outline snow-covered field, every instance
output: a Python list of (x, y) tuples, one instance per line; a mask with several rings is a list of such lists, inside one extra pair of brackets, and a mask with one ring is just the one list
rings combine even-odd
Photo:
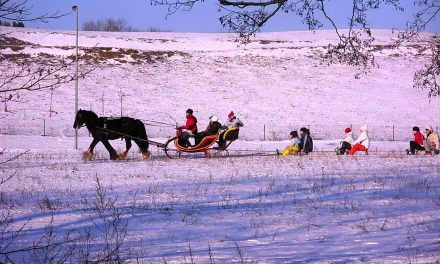
[[(98, 160), (87, 162), (79, 161), (80, 151), (64, 151), (55, 143), (55, 150), (37, 149), (1, 166), (3, 176), (18, 171), (14, 178), (2, 185), (2, 209), (14, 213), (14, 228), (28, 222), (11, 249), (25, 247), (47, 235), (49, 222), (53, 216), (52, 230), (58, 235), (52, 241), (63, 241), (67, 232), (71, 239), (84, 236), (87, 229), (96, 235), (92, 249), (105, 252), (107, 243), (115, 243), (114, 230), (99, 216), (102, 212), (110, 218), (116, 213), (121, 215), (118, 228), (127, 227), (120, 249), (120, 258), (145, 263), (157, 262), (178, 263), (187, 262), (210, 263), (210, 255), (216, 263), (249, 263), (303, 263), (357, 263), (361, 262), (384, 263), (434, 263), (439, 260), (440, 244), (440, 168), (437, 156), (406, 156), (401, 153), (373, 153), (368, 156), (338, 157), (328, 152), (299, 157), (257, 156), (253, 157), (191, 158), (173, 160), (157, 155), (147, 162), (134, 153), (125, 161), (109, 162), (101, 152)], [(60, 248), (42, 250), (30, 259), (38, 262)], [(86, 241), (79, 240), (72, 254), (78, 259)], [(11, 259), (18, 262), (23, 258), (28, 258), (28, 254), (11, 254)], [(102, 203), (97, 190), (97, 178), (105, 192)], [(114, 201), (114, 207), (104, 207), (109, 201)], [(106, 231), (111, 234), (107, 242), (105, 237)], [(27, 139), (38, 142), (37, 137)]]
[[(6, 149), (0, 156), (0, 262), (30, 263), (64, 262), (117, 261), (148, 263), (412, 263), (436, 263), (440, 261), (440, 156), (407, 156), (402, 153), (408, 145), (412, 125), (440, 127), (438, 98), (429, 102), (425, 92), (412, 89), (412, 75), (427, 59), (424, 41), (409, 43), (396, 50), (387, 46), (395, 36), (391, 31), (376, 31), (376, 59), (380, 66), (360, 79), (354, 79), (354, 68), (338, 65), (327, 65), (320, 60), (327, 44), (336, 40), (331, 31), (270, 33), (259, 34), (251, 45), (239, 45), (231, 34), (137, 33), (80, 33), (81, 67), (97, 67), (80, 84), (80, 106), (100, 114), (118, 116), (121, 112), (119, 101), (123, 93), (123, 115), (172, 123), (174, 119), (183, 120), (185, 109), (194, 108), (203, 128), (209, 115), (216, 114), (223, 120), (233, 109), (245, 124), (238, 141), (233, 144), (229, 156), (207, 159), (197, 154), (178, 160), (168, 160), (161, 149), (151, 146), (152, 158), (144, 162), (134, 146), (126, 161), (108, 161), (108, 155), (102, 145), (98, 145), (94, 162), (81, 161), (81, 152), (92, 142), (83, 129), (79, 141), (79, 150), (73, 150), (73, 84), (63, 85), (54, 92), (54, 113), (49, 113), (49, 91), (23, 93), (23, 103), (8, 103), (9, 113), (0, 112), (0, 149)], [(37, 60), (73, 55), (73, 32), (21, 29), (14, 29), (8, 36), (25, 42), (17, 46), (0, 43), (2, 72), (14, 71), (14, 57), (29, 56)], [(351, 125), (355, 128), (364, 124), (369, 125), (373, 140), (370, 155), (336, 156), (333, 152), (345, 127)], [(284, 147), (289, 130), (310, 126), (318, 151), (308, 156), (280, 158), (273, 151)], [(171, 128), (147, 127), (149, 136), (160, 143), (175, 133)], [(113, 141), (116, 150), (124, 149), (122, 141)], [(11, 29), (0, 27), (2, 33)]]

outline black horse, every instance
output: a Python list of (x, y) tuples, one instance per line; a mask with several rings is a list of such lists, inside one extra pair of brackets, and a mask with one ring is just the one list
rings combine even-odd
[[(76, 115), (73, 127), (74, 129), (78, 129), (84, 125), (86, 126), (93, 138), (93, 140), (88, 150), (83, 153), (84, 159), (91, 160), (93, 156), (93, 151), (97, 143), (102, 142), (108, 151), (112, 160), (119, 159), (123, 160), (127, 156), (128, 152), (132, 145), (131, 140), (135, 141), (141, 151), (143, 159), (148, 159), (150, 155), (148, 139), (144, 125), (140, 120), (127, 117), (115, 118), (98, 117), (98, 115), (91, 111), (82, 110), (80, 109)], [(120, 138), (125, 138), (126, 144), (126, 150), (118, 155), (113, 147), (110, 145), (109, 140), (119, 139)]]

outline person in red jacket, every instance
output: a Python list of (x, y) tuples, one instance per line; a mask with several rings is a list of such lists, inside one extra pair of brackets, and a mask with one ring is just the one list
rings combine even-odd
[(197, 119), (193, 114), (193, 110), (189, 108), (186, 112), (186, 124), (177, 128), (177, 135), (179, 138), (179, 145), (186, 147), (191, 147), (191, 144), (188, 137), (192, 136), (194, 137), (197, 133), (198, 129), (197, 128)]
[(186, 123), (185, 125), (180, 127), (179, 129), (184, 129), (189, 130), (185, 132), (188, 132), (191, 136), (191, 134), (194, 135), (197, 133), (197, 119), (194, 115), (193, 117), (193, 111), (192, 109), (188, 109), (187, 111), (186, 109)]
[(407, 150), (407, 154), (415, 154), (415, 151), (418, 150), (425, 150), (424, 145), (423, 147), (423, 142), (425, 138), (420, 132), (420, 131), (419, 127), (415, 126), (412, 130), (414, 135), (414, 140), (412, 141), (410, 141), (410, 148), (411, 149)]

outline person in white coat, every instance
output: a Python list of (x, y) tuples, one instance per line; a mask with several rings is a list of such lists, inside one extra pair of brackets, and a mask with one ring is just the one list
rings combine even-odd
[(339, 155), (344, 155), (346, 152), (347, 151), (351, 150), (354, 140), (355, 141), (352, 135), (352, 131), (350, 127), (347, 127), (344, 132), (345, 132), (345, 136), (344, 140), (340, 142), (340, 146), (336, 149), (336, 153)]
[(427, 126), (425, 130), (427, 135), (426, 134), (426, 138), (423, 142), (423, 145), (427, 154), (432, 154), (433, 151), (435, 154), (439, 154), (440, 150), (440, 143), (438, 134), (434, 132), (434, 131), (431, 125)]
[(235, 115), (233, 111), (231, 111), (228, 116), (228, 122), (224, 123), (226, 124), (221, 127), (225, 130), (220, 134), (218, 142), (219, 148), (220, 149), (224, 149), (226, 145), (226, 143), (224, 137), (225, 133), (230, 129), (240, 129), (240, 127), (243, 127), (243, 122), (240, 121)]
[(353, 145), (350, 151), (349, 152), (350, 155), (354, 155), (357, 151), (368, 151), (368, 150), (370, 146), (370, 141), (368, 135), (368, 128), (366, 125), (364, 127), (363, 125), (360, 129), (361, 134), (359, 136), (353, 143)]

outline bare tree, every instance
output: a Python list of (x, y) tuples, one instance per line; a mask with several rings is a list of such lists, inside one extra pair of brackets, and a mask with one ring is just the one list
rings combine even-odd
[(171, 30), (159, 28), (160, 27), (148, 27), (146, 30), (146, 32), (171, 32)]
[(83, 22), (82, 29), (85, 31), (97, 31), (118, 32), (128, 32), (139, 31), (134, 28), (128, 24), (126, 20), (122, 18), (106, 18), (108, 19), (100, 20), (90, 20), (84, 23)]
[[(322, 28), (324, 24), (329, 24), (335, 31), (338, 38), (338, 44), (329, 44), (325, 58), (328, 63), (342, 63), (357, 67), (359, 70), (355, 77), (359, 77), (361, 73), (366, 73), (373, 67), (377, 65), (374, 57), (372, 44), (374, 39), (369, 23), (368, 12), (372, 10), (380, 10), (385, 6), (391, 6), (398, 11), (403, 11), (400, 0), (353, 0), (349, 3), (351, 11), (347, 21), (346, 31), (342, 31), (340, 26), (335, 23), (335, 19), (327, 11), (327, 5), (336, 0), (218, 0), (219, 11), (223, 13), (219, 19), (222, 26), (232, 32), (238, 33), (240, 42), (248, 43), (253, 35), (257, 32), (275, 15), (282, 12), (291, 14), (300, 17), (309, 30), (316, 30)], [(395, 43), (397, 46), (408, 40), (418, 37), (418, 33), (424, 30), (428, 24), (432, 22), (440, 12), (440, 0), (415, 0), (414, 5), (419, 9), (414, 15), (414, 20), (407, 23), (405, 32), (401, 33), (399, 41)], [(417, 72), (414, 77), (414, 87), (429, 89), (429, 96), (440, 96), (440, 90), (435, 69), (438, 69), (438, 38), (434, 38), (432, 46), (432, 59), (425, 68)], [(191, 10), (195, 4), (204, 4), (205, 0), (149, 0), (154, 5), (164, 5), (168, 7), (168, 16), (180, 10)]]
[[(38, 60), (24, 54), (9, 56), (4, 54), (0, 54), (0, 68), (2, 68), (0, 75), (0, 100), (4, 105), (4, 111), (8, 111), (7, 102), (23, 102), (23, 97), (19, 95), (25, 91), (34, 91), (48, 89), (54, 89), (60, 85), (73, 81), (76, 76), (72, 73), (73, 65), (73, 61), (68, 62), (63, 59), (57, 59), (51, 58), (44, 60)], [(51, 19), (57, 19), (66, 15), (59, 12), (49, 13), (33, 16), (31, 12), (32, 7), (27, 0), (0, 0), (0, 19), (16, 23), (26, 21), (41, 21), (46, 22)], [(0, 42), (2, 46), (9, 47), (14, 50), (17, 49), (23, 49), (25, 46), (32, 45), (8, 36), (8, 33), (0, 32)], [(78, 78), (82, 78), (92, 70), (87, 70), (79, 74)]]

